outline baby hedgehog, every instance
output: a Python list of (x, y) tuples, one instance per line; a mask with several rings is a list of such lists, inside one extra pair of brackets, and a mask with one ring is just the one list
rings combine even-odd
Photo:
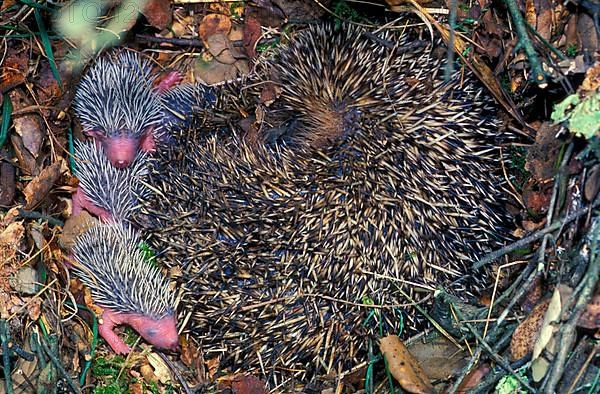
[(120, 53), (102, 57), (93, 65), (82, 79), (76, 93), (73, 107), (84, 129), (84, 133), (96, 139), (102, 146), (112, 164), (122, 169), (133, 162), (140, 148), (144, 151), (152, 151), (155, 144), (153, 132), (161, 124), (162, 110), (159, 97), (152, 85), (155, 77), (151, 75), (151, 69), (149, 61), (132, 52)]
[(144, 185), (143, 179), (147, 174), (146, 157), (145, 153), (140, 152), (130, 166), (126, 168), (115, 168), (109, 161), (101, 145), (99, 146), (93, 142), (85, 142), (77, 141), (75, 145), (76, 169), (75, 174), (80, 182), (77, 190), (73, 197), (73, 215), (77, 215), (84, 209), (97, 216), (104, 221), (112, 220), (116, 221), (129, 219), (138, 206), (138, 198), (147, 198), (149, 191)]
[(146, 341), (159, 348), (175, 350), (178, 345), (178, 336), (174, 311), (174, 293), (169, 286), (169, 282), (155, 265), (144, 257), (144, 252), (140, 249), (141, 239), (130, 226), (119, 223), (107, 223), (92, 227), (78, 237), (72, 250), (73, 264), (72, 271), (90, 290), (95, 303), (103, 309), (99, 332), (116, 353), (128, 353), (131, 349), (112, 331), (116, 325), (128, 324), (137, 331)]

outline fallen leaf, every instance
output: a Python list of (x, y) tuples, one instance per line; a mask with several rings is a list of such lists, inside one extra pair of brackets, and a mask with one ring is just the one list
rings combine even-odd
[(544, 316), (550, 302), (550, 300), (546, 299), (537, 305), (523, 322), (517, 327), (512, 336), (511, 343), (511, 360), (514, 361), (521, 359), (533, 351), (533, 346), (539, 334), (543, 322)]
[(590, 170), (589, 175), (585, 183), (584, 190), (584, 195), (587, 201), (593, 201), (598, 193), (600, 189), (600, 164), (595, 164)]
[(27, 202), (24, 208), (28, 210), (33, 209), (43, 201), (50, 191), (60, 176), (61, 172), (62, 160), (58, 160), (42, 170), (40, 174), (29, 182), (23, 191), (23, 193)]
[(592, 298), (586, 307), (583, 313), (580, 317), (578, 322), (578, 326), (589, 329), (595, 330), (600, 328), (600, 294), (595, 294)]
[(230, 18), (224, 15), (218, 14), (207, 14), (202, 20), (200, 24), (198, 32), (201, 39), (208, 47), (208, 41), (210, 37), (216, 34), (221, 34), (227, 36), (231, 29), (232, 25)]
[(243, 28), (243, 47), (246, 53), (251, 60), (256, 56), (256, 49), (255, 51), (256, 42), (260, 39), (261, 35), (261, 25), (257, 20), (252, 17), (247, 18)]
[(15, 195), (16, 190), (15, 177), (16, 173), (15, 168), (11, 163), (7, 162), (2, 162), (0, 165), (0, 206), (7, 206), (12, 205)]
[(399, 338), (399, 336), (391, 335), (380, 339), (380, 349), (388, 365), (389, 370), (393, 377), (399, 382), (403, 389), (412, 393), (424, 394), (429, 393), (435, 393), (429, 379), (422, 368)]
[(163, 359), (154, 352), (150, 352), (147, 356), (148, 363), (152, 366), (154, 375), (156, 376), (161, 383), (165, 384), (171, 381), (171, 375), (169, 371), (169, 367), (166, 364)]
[(171, 24), (172, 19), (172, 15), (170, 7), (170, 0), (149, 0), (146, 4), (142, 12), (150, 24), (160, 30), (164, 29)]
[(457, 389), (456, 393), (461, 394), (466, 394), (471, 389), (481, 382), (482, 379), (489, 373), (491, 369), (488, 364), (484, 364), (473, 370), (463, 379), (461, 383)]
[(453, 375), (465, 365), (469, 357), (467, 351), (460, 351), (454, 344), (444, 337), (438, 337), (425, 343), (421, 341), (416, 341), (406, 345), (411, 355), (412, 354), (427, 376), (432, 380), (443, 380)]
[(196, 79), (199, 79), (207, 85), (212, 85), (224, 81), (232, 80), (237, 77), (238, 71), (235, 65), (230, 65), (222, 63), (213, 58), (210, 60), (197, 59), (194, 63), (194, 72)]
[(266, 394), (269, 392), (266, 388), (265, 383), (261, 381), (258, 377), (251, 375), (237, 375), (232, 378), (229, 383), (232, 390), (234, 394)]
[(58, 243), (61, 248), (67, 252), (69, 252), (74, 245), (76, 238), (85, 231), (98, 223), (98, 220), (93, 217), (86, 211), (83, 211), (79, 214), (74, 216), (70, 216), (65, 223), (63, 230), (58, 239)]

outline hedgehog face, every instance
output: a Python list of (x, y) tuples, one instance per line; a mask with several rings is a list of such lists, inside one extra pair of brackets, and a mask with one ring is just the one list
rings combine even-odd
[(127, 323), (133, 327), (145, 340), (156, 347), (164, 349), (177, 350), (179, 342), (176, 324), (176, 320), (174, 314), (169, 314), (162, 318), (157, 319), (142, 315), (133, 315), (128, 319)]

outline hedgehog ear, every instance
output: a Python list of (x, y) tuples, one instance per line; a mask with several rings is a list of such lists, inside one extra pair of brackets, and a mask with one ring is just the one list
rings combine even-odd
[(94, 128), (90, 129), (84, 130), (84, 134), (87, 136), (100, 140), (102, 140), (106, 137), (104, 133), (98, 128)]

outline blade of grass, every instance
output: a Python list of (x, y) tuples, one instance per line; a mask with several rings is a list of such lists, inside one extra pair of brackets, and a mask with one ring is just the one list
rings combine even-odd
[(38, 27), (44, 50), (49, 61), (50, 67), (53, 74), (61, 90), (63, 89), (63, 87), (57, 67), (53, 52), (50, 41), (46, 28), (41, 16), (40, 12), (38, 8), (34, 8), (33, 10)]
[(0, 128), (0, 149), (4, 144), (8, 134), (8, 130), (10, 123), (13, 107), (9, 95), (5, 93), (3, 96), (2, 115), (1, 123)]

